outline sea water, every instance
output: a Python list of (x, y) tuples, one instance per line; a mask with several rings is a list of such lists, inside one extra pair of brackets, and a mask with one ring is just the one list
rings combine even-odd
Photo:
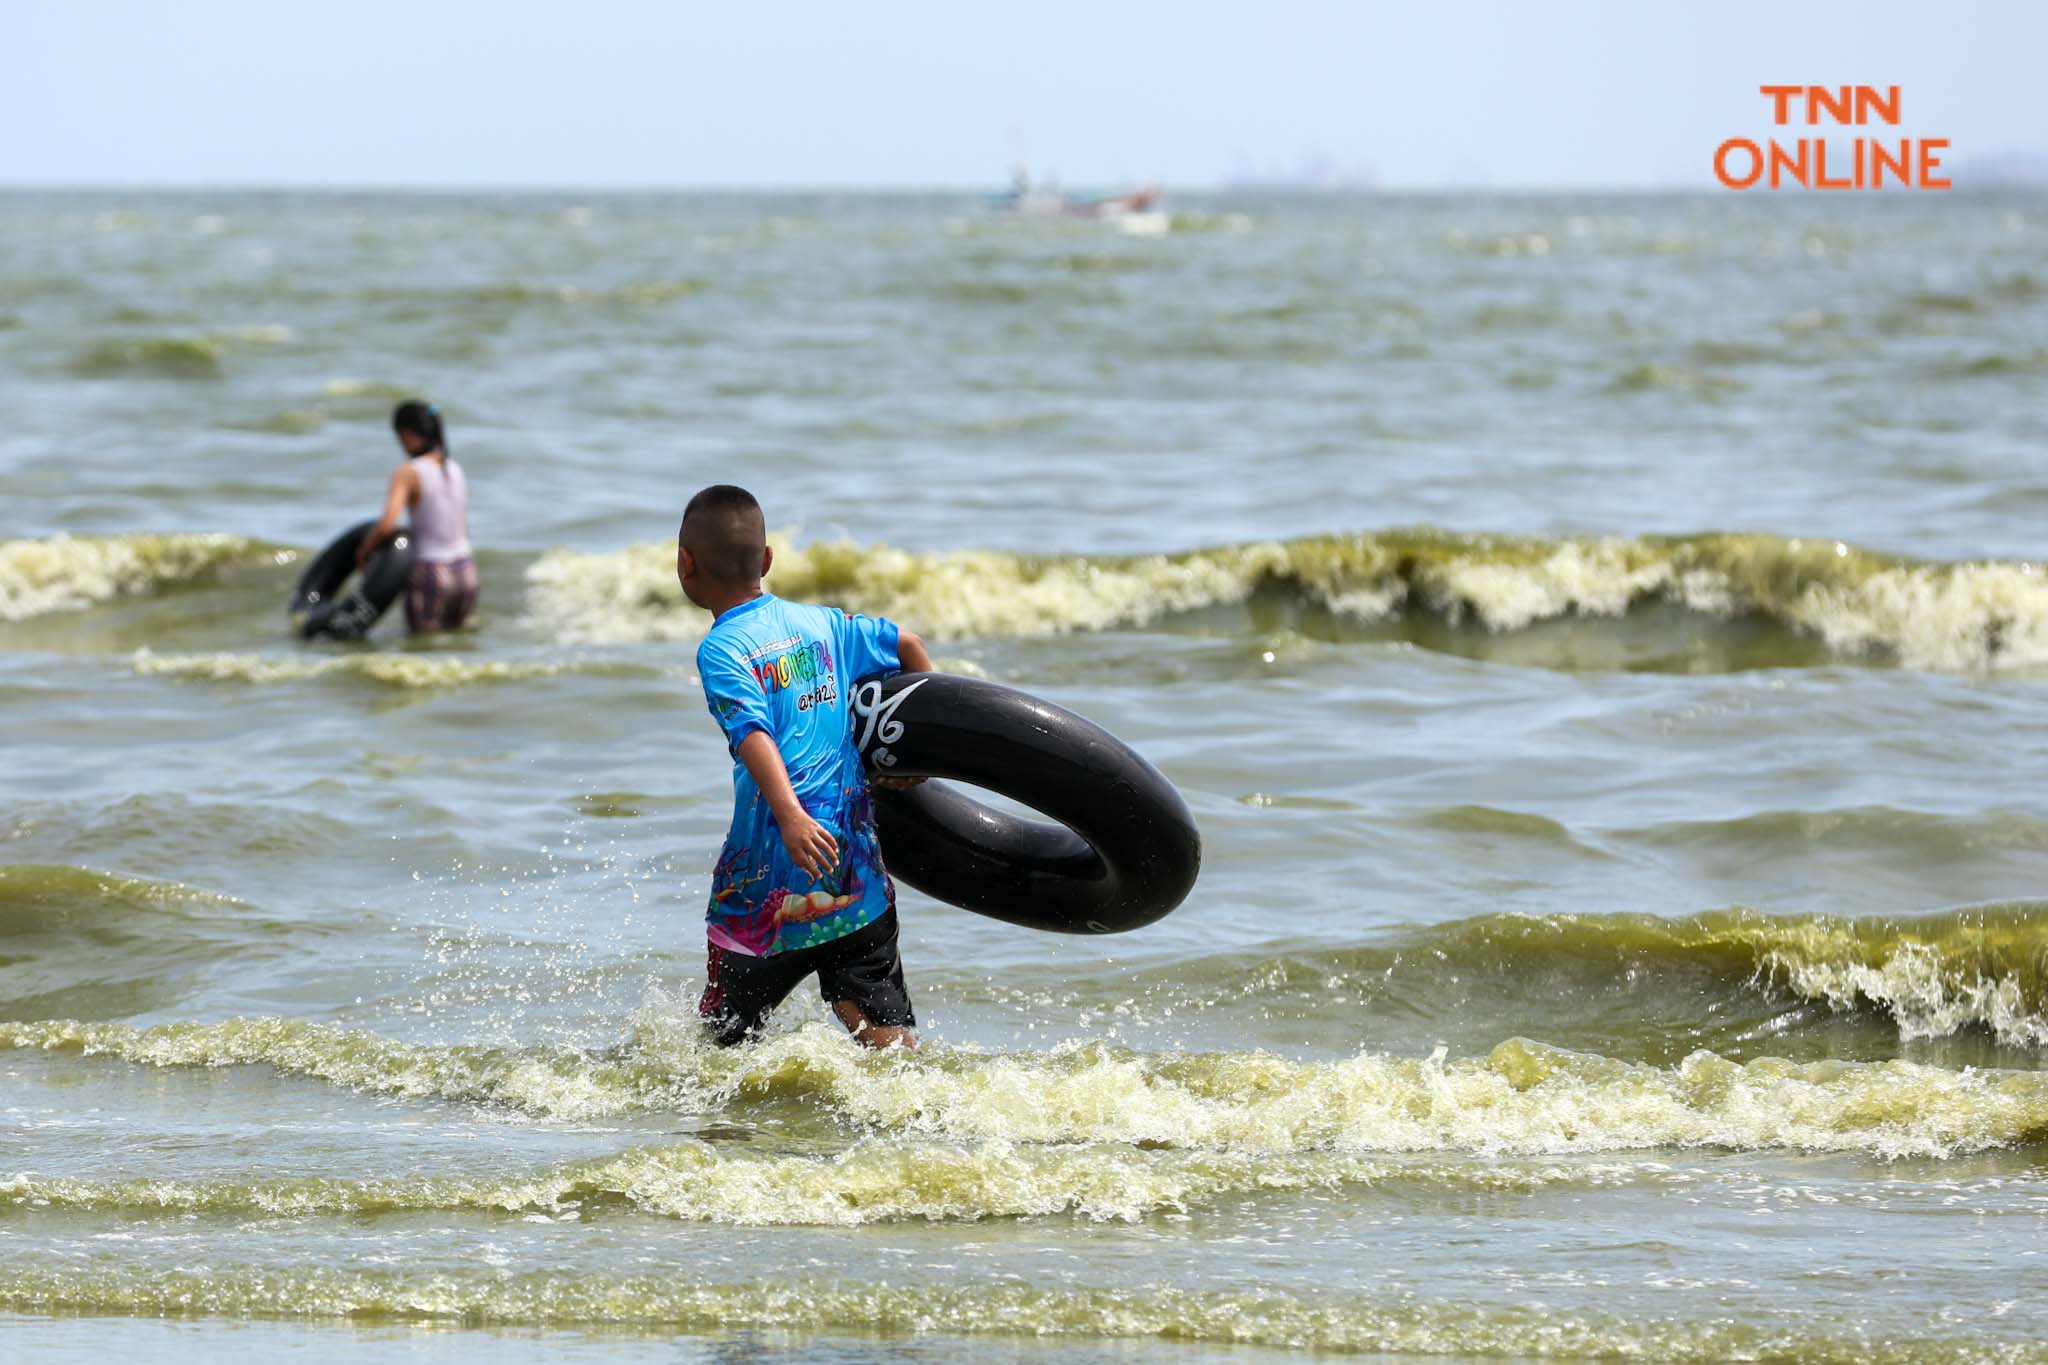
[[(43, 1358), (373, 1359), (401, 1345), (432, 1359), (1254, 1359), (1275, 1348), (1460, 1357), (1865, 1360), (2048, 1359), (2048, 825), (2037, 780), (2048, 754), (2048, 201), (2028, 196), (1184, 199), (1148, 228), (1006, 219), (943, 196), (549, 197), (70, 193), (0, 196), (0, 1353)], [(726, 755), (694, 681), (695, 613), (672, 579), (674, 523), (693, 489), (720, 480), (752, 487), (776, 531), (775, 592), (890, 615), (928, 635), (940, 665), (1027, 689), (1101, 721), (1183, 789), (1207, 840), (1202, 881), (1173, 917), (1124, 938), (1057, 939), (903, 895), (904, 961), (926, 1044), (916, 1055), (859, 1053), (806, 991), (759, 1045), (719, 1052), (696, 1031), (704, 896), (730, 802)], [(366, 648), (292, 641), (283, 608), (309, 553), (379, 507), (395, 401), (436, 400), (470, 479), (484, 593), (474, 631), (411, 643), (393, 618)]]

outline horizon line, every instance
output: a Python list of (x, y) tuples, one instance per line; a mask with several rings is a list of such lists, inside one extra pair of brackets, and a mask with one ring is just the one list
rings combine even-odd
[[(811, 195), (852, 194), (900, 197), (992, 197), (1006, 192), (995, 185), (951, 182), (584, 182), (562, 181), (437, 183), (407, 180), (391, 181), (222, 179), (160, 180), (0, 178), (0, 194), (43, 193), (264, 193), (432, 195), (590, 195), (613, 196), (681, 194), (724, 195)], [(1477, 182), (1297, 184), (1285, 181), (1215, 180), (1175, 184), (1151, 180), (1164, 194), (1217, 195), (1237, 194), (1311, 198), (1382, 197), (1481, 194), (1511, 196), (1736, 194), (1710, 179), (1698, 185), (1676, 182), (1495, 183)], [(1995, 178), (1941, 192), (2043, 188), (2042, 182)], [(1905, 192), (1891, 187), (1878, 190), (1849, 191), (1785, 190), (1760, 193), (1801, 197), (1825, 193), (1895, 197)], [(1077, 188), (1076, 193), (1093, 193), (1100, 187)]]

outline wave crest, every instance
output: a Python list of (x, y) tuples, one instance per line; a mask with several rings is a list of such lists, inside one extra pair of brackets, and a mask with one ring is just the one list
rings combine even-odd
[(1732, 978), (1845, 1010), (1874, 1005), (1895, 1019), (1903, 1039), (1946, 1037), (1976, 1026), (2011, 1045), (2048, 1045), (2048, 908), (2031, 902), (1948, 910), (1923, 916), (1854, 918), (1830, 915), (1769, 915), (1741, 909), (1670, 919), (1641, 915), (1490, 916), (1417, 932), (1416, 947), (1468, 966), (1509, 957), (1529, 965), (1560, 956), (1611, 958), (1617, 967), (1715, 965)]
[[(1175, 614), (1244, 603), (1258, 593), (1278, 591), (1342, 616), (1369, 622), (1415, 613), (1509, 633), (1561, 618), (1617, 618), (1648, 602), (1664, 602), (1715, 620), (1760, 615), (1845, 655), (1874, 654), (1926, 669), (1961, 672), (2048, 664), (2048, 579), (2033, 563), (1923, 563), (1860, 551), (1840, 542), (1729, 534), (1670, 537), (1553, 539), (1460, 535), (1415, 529), (1270, 541), (1144, 556), (1030, 556), (989, 550), (919, 551), (835, 543), (795, 547), (779, 539), (772, 585), (778, 593), (896, 617), (944, 637), (1019, 636), (1145, 626)], [(672, 547), (655, 543), (607, 553), (551, 551), (528, 569), (529, 614), (556, 638), (583, 642), (690, 639), (702, 634), (704, 618), (685, 602), (674, 579)]]
[(0, 866), (0, 937), (48, 933), (89, 920), (111, 922), (152, 912), (186, 913), (225, 909), (247, 909), (241, 901), (195, 887), (69, 865), (15, 864)]
[(859, 1128), (953, 1140), (1028, 1143), (1107, 1143), (1247, 1154), (1468, 1151), (1510, 1156), (1594, 1154), (1669, 1148), (1857, 1152), (1879, 1157), (1941, 1157), (2036, 1141), (2048, 1135), (2048, 1073), (1940, 1069), (1903, 1061), (1798, 1063), (1767, 1057), (1742, 1063), (1701, 1050), (1674, 1067), (1653, 1067), (1511, 1039), (1482, 1057), (1413, 1059), (1364, 1054), (1332, 1062), (1298, 1062), (1263, 1053), (1153, 1055), (1099, 1043), (1004, 1055), (935, 1047), (911, 1056), (872, 1056), (817, 1024), (730, 1053), (706, 1046), (692, 1017), (644, 1010), (632, 1044), (604, 1059), (577, 1050), (415, 1046), (352, 1030), (275, 1018), (148, 1027), (71, 1021), (0, 1023), (0, 1047), (74, 1051), (158, 1066), (262, 1065), (376, 1094), (496, 1104), (554, 1118), (585, 1118), (641, 1110), (694, 1113), (795, 1099), (818, 1103)]
[(149, 593), (199, 579), (230, 563), (269, 559), (284, 563), (293, 553), (253, 538), (220, 534), (132, 534), (0, 541), (0, 621), (16, 621), (56, 611), (84, 609), (124, 596)]
[[(1660, 603), (1709, 625), (1757, 618), (1844, 657), (1871, 657), (1931, 670), (1963, 672), (2048, 666), (2048, 574), (2032, 562), (1922, 563), (1859, 551), (1843, 543), (1750, 535), (1551, 539), (1458, 535), (1423, 529), (1246, 543), (1168, 554), (1126, 556), (1031, 556), (992, 550), (921, 551), (833, 542), (797, 547), (778, 537), (773, 589), (785, 595), (895, 617), (941, 638), (1014, 637), (1145, 627), (1176, 616), (1276, 599), (1368, 629), (1412, 618), (1504, 635), (1563, 620), (1615, 620)], [(137, 535), (0, 541), (0, 620), (20, 620), (193, 582), (235, 561), (291, 561), (298, 553), (239, 535)], [(571, 644), (690, 640), (702, 635), (706, 619), (686, 603), (674, 579), (672, 549), (661, 542), (609, 552), (548, 551), (526, 568), (526, 622), (546, 639)]]
[(1526, 1192), (1561, 1184), (1594, 1186), (1642, 1178), (1688, 1180), (1662, 1164), (1483, 1165), (1377, 1159), (1342, 1153), (1276, 1155), (1146, 1150), (1104, 1145), (1031, 1146), (1005, 1142), (907, 1144), (867, 1138), (832, 1156), (753, 1154), (703, 1141), (636, 1149), (615, 1156), (493, 1177), (448, 1176), (374, 1180), (316, 1178), (98, 1181), (24, 1174), (0, 1180), (0, 1208), (295, 1216), (468, 1211), (590, 1214), (610, 1204), (673, 1219), (751, 1226), (854, 1226), (906, 1220), (957, 1221), (1064, 1215), (1127, 1223), (1161, 1211), (1183, 1211), (1243, 1192), (1327, 1189), (1386, 1182), (1490, 1192)]
[(1318, 1014), (1331, 998), (1370, 999), (1391, 988), (1410, 1011), (1462, 994), (1456, 983), (1493, 983), (1508, 993), (1520, 982), (1570, 982), (1569, 991), (1591, 996), (1605, 988), (1628, 989), (1640, 978), (1696, 1001), (1698, 1017), (1741, 1017), (1727, 1010), (1735, 997), (1777, 992), (1840, 1012), (1875, 1010), (1893, 1021), (1902, 1040), (1948, 1037), (1979, 1029), (2011, 1047), (2048, 1046), (2048, 905), (2012, 903), (1905, 916), (1856, 918), (1816, 914), (1770, 914), (1738, 908), (1670, 918), (1641, 914), (1497, 914), (1403, 930), (1355, 947), (1277, 947), (1262, 954), (1199, 959), (1127, 978), (1119, 987), (1177, 1012), (1198, 1012), (1250, 999), (1266, 1010), (1295, 1007)]

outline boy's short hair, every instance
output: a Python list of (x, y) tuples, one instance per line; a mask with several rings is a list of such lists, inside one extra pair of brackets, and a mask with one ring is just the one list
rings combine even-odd
[(701, 570), (717, 582), (742, 585), (758, 581), (766, 545), (764, 514), (756, 498), (742, 487), (720, 483), (700, 490), (688, 503), (679, 530), (679, 544), (690, 552)]

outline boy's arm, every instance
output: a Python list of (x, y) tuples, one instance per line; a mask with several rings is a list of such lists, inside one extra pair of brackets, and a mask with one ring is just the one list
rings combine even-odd
[(736, 753), (769, 805), (792, 862), (816, 879), (829, 873), (838, 862), (838, 846), (832, 835), (803, 809), (788, 778), (786, 768), (775, 742), (766, 731), (757, 729), (745, 736)]

